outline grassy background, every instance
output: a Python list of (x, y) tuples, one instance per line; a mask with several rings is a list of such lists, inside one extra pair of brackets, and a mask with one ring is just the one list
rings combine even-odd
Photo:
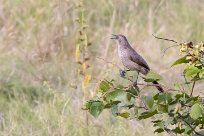
[[(78, 0), (1, 0), (0, 3), (0, 97), (0, 135), (4, 136), (11, 135), (26, 135), (35, 136), (54, 135), (58, 136), (62, 135), (79, 136), (95, 135), (100, 136), (145, 136), (154, 135), (152, 125), (149, 121), (128, 120), (112, 117), (108, 111), (103, 112), (99, 118), (95, 119), (84, 111), (81, 108), (85, 99), (93, 96), (98, 82), (104, 78), (113, 78), (121, 82), (125, 81), (119, 77), (117, 68), (97, 58), (98, 57), (103, 58), (115, 63), (118, 63), (116, 45), (110, 39), (111, 33), (122, 33), (126, 35), (133, 46), (148, 62), (151, 68), (165, 77), (162, 83), (171, 86), (177, 82), (182, 83), (181, 74), (181, 67), (170, 68), (170, 65), (175, 58), (180, 56), (177, 48), (169, 49), (163, 57), (162, 51), (173, 43), (156, 40), (151, 34), (165, 37), (179, 41), (199, 41), (203, 40), (204, 34), (204, 0), (173, 0), (169, 1), (161, 0), (154, 1), (148, 0), (88, 0), (84, 1), (85, 19), (88, 26), (87, 33), (91, 45), (88, 49), (88, 55), (92, 59), (88, 62), (90, 66), (88, 70), (92, 77), (87, 89), (83, 90), (81, 86), (82, 78), (78, 71), (80, 66), (75, 62), (75, 44), (76, 34), (79, 29), (78, 24), (74, 21), (77, 17), (77, 8)], [(196, 85), (198, 94), (204, 86), (202, 83)]]

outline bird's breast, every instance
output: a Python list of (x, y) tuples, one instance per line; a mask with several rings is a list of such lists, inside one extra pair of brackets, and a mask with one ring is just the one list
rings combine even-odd
[(123, 64), (127, 61), (128, 57), (128, 53), (127, 49), (123, 48), (122, 49), (119, 45), (118, 50), (118, 55), (120, 60)]
[(118, 50), (118, 55), (120, 60), (125, 67), (130, 70), (134, 70), (137, 69), (137, 65), (133, 63), (130, 59), (130, 53), (128, 49), (127, 48), (123, 48), (119, 47)]

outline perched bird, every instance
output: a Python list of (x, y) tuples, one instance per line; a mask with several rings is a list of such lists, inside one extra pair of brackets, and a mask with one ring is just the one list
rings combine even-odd
[[(139, 73), (137, 74), (142, 73), (143, 75), (147, 75), (147, 74), (150, 70), (150, 69), (147, 63), (143, 58), (142, 56), (141, 56), (132, 48), (127, 39), (124, 35), (120, 34), (116, 35), (117, 34), (113, 34), (113, 37), (110, 39), (115, 39), (117, 41), (118, 49), (118, 55), (120, 59), (120, 60), (126, 68), (130, 71), (135, 71)], [(163, 88), (161, 87), (157, 81), (153, 81), (153, 83), (160, 92), (164, 92)], [(125, 71), (120, 71), (121, 76), (125, 76)]]

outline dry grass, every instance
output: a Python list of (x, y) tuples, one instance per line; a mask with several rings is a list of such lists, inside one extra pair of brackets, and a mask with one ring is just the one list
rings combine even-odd
[[(83, 92), (81, 86), (82, 79), (78, 72), (79, 67), (75, 62), (75, 45), (76, 33), (79, 29), (75, 20), (77, 16), (76, 8), (77, 0), (0, 0), (0, 7), (0, 94), (0, 135), (59, 135), (82, 136), (90, 135), (109, 136), (118, 136), (153, 135), (153, 128), (149, 121), (143, 122), (135, 120), (126, 120), (119, 118), (112, 117), (108, 111), (104, 112), (98, 119), (94, 119), (81, 109), (85, 98), (90, 97), (94, 92), (97, 84), (99, 80), (105, 77), (118, 79), (118, 83), (122, 81), (119, 77), (117, 68), (96, 58), (99, 57), (107, 59), (113, 62), (117, 63), (117, 55), (115, 43), (110, 40), (110, 34), (115, 33), (122, 33), (126, 35), (134, 47), (139, 52), (145, 57), (151, 67), (156, 71), (165, 77), (163, 84), (173, 85), (176, 82), (183, 82), (180, 78), (181, 72), (178, 68), (170, 68), (170, 64), (178, 55), (177, 49), (169, 49), (163, 58), (162, 55), (162, 50), (173, 44), (157, 40), (152, 37), (151, 33), (179, 41), (186, 40), (200, 41), (203, 40), (204, 34), (204, 2), (201, 0), (173, 0), (169, 1), (161, 0), (156, 1), (144, 0), (87, 0), (84, 4), (86, 24), (90, 26), (87, 30), (89, 40), (92, 44), (89, 48), (89, 55), (91, 59), (89, 62), (90, 66), (89, 71), (93, 77), (87, 89)], [(201, 84), (197, 86), (198, 93), (203, 88)]]

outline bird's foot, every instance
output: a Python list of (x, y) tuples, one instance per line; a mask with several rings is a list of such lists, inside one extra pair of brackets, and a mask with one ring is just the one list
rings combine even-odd
[(119, 71), (121, 77), (125, 77), (126, 71), (125, 71), (121, 69)]

